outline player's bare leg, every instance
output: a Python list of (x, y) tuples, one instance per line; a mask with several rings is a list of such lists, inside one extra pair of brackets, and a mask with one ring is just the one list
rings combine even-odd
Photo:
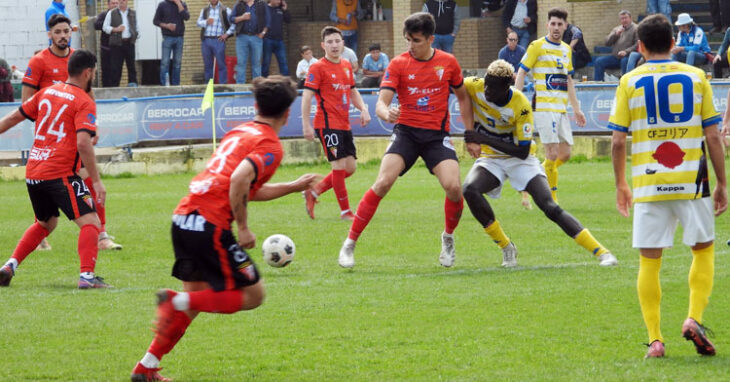
[(0, 269), (0, 287), (5, 287), (9, 286), (11, 280), (15, 274), (17, 268), (31, 252), (37, 248), (40, 242), (52, 232), (57, 225), (58, 218), (54, 216), (45, 221), (35, 221), (24, 233), (17, 245), (11, 257)]
[(354, 265), (354, 252), (355, 244), (360, 235), (372, 218), (381, 200), (389, 191), (401, 172), (405, 169), (405, 163), (403, 159), (399, 154), (389, 153), (383, 157), (378, 175), (375, 182), (372, 187), (368, 190), (360, 201), (352, 224), (347, 237), (339, 253), (338, 261), (340, 266), (351, 269)]
[[(302, 194), (305, 200), (305, 206), (307, 213), (311, 219), (314, 219), (314, 208), (317, 202), (318, 197), (331, 188), (335, 188), (335, 184), (341, 182), (342, 186), (334, 189), (336, 196), (338, 193), (338, 189), (344, 189), (344, 196), (343, 200), (347, 202), (347, 207), (343, 210), (350, 210), (347, 195), (347, 191), (344, 185), (344, 180), (354, 174), (356, 167), (356, 158), (349, 156), (331, 162), (332, 171), (312, 188), (308, 190), (303, 191)], [(354, 214), (350, 213), (341, 213), (341, 219), (350, 221), (354, 218)], [(340, 196), (337, 196), (338, 202), (340, 202)], [(340, 173), (335, 174), (335, 170)], [(341, 176), (342, 180), (338, 180)]]
[(254, 309), (263, 303), (265, 296), (265, 289), (261, 280), (255, 284), (250, 286), (232, 290), (214, 291), (207, 282), (183, 282), (183, 292), (179, 293), (171, 290), (162, 290), (157, 292), (158, 302), (156, 325), (156, 334), (146, 354), (137, 364), (133, 370), (131, 378), (132, 382), (141, 381), (166, 381), (170, 380), (158, 374), (161, 369), (159, 365), (162, 357), (171, 351), (184, 335), (188, 327), (200, 312), (231, 314), (243, 310), (249, 310)]
[(459, 165), (456, 160), (448, 159), (441, 162), (433, 168), (433, 172), (436, 176), (445, 192), (446, 196), (444, 205), (445, 217), (445, 226), (444, 231), (441, 236), (442, 248), (439, 258), (440, 264), (445, 267), (451, 267), (455, 259), (455, 250), (453, 233), (459, 222), (463, 208), (463, 198), (461, 186)]
[(521, 198), (521, 206), (527, 210), (531, 210), (532, 206), (530, 196), (526, 191), (522, 191), (520, 192)]

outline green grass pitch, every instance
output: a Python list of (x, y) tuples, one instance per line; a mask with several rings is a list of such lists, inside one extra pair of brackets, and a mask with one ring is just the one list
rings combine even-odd
[[(162, 360), (163, 375), (182, 381), (652, 381), (721, 381), (730, 379), (730, 288), (727, 240), (730, 236), (727, 213), (717, 220), (716, 272), (714, 291), (704, 322), (714, 330), (718, 356), (702, 359), (679, 333), (688, 307), (687, 275), (691, 259), (690, 251), (678, 241), (665, 254), (662, 272), (662, 325), (667, 347), (666, 359), (644, 361), (646, 335), (635, 291), (638, 254), (630, 245), (631, 221), (616, 213), (611, 163), (607, 161), (573, 162), (561, 166), (559, 198), (562, 206), (576, 217), (619, 258), (619, 267), (606, 269), (537, 210), (523, 211), (516, 192), (506, 185), (501, 199), (490, 201), (504, 228), (519, 248), (519, 269), (500, 269), (501, 251), (489, 240), (466, 208), (456, 234), (456, 265), (448, 270), (438, 265), (439, 239), (443, 226), (443, 191), (422, 164), (397, 181), (358, 243), (354, 271), (342, 270), (337, 264), (337, 253), (350, 225), (340, 221), (337, 204), (331, 191), (322, 196), (313, 222), (305, 213), (301, 196), (296, 194), (271, 202), (250, 204), (250, 226), (258, 239), (256, 249), (249, 251), (262, 271), (268, 298), (259, 309), (230, 315), (200, 314), (176, 348)], [(105, 179), (108, 192), (108, 229), (125, 248), (120, 252), (100, 252), (96, 271), (116, 288), (109, 290), (78, 291), (75, 287), (78, 275), (77, 227), (63, 218), (50, 240), (52, 251), (32, 253), (21, 266), (10, 287), (0, 289), (0, 381), (124, 381), (149, 344), (155, 308), (153, 293), (160, 288), (180, 288), (180, 282), (170, 276), (173, 259), (169, 235), (171, 214), (193, 174)], [(0, 260), (5, 261), (33, 217), (24, 182), (0, 182), (1, 207)], [(260, 245), (268, 234), (285, 233), (297, 243), (295, 262), (283, 269), (270, 268), (261, 260)], [(377, 175), (378, 164), (364, 164), (347, 182), (353, 208)], [(289, 180), (304, 172), (327, 173), (329, 166), (283, 166), (272, 181)], [(462, 180), (472, 161), (462, 162)]]

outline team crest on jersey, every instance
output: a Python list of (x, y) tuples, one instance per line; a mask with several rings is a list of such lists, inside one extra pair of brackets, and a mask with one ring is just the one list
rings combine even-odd
[(658, 146), (655, 152), (652, 156), (658, 163), (668, 168), (672, 169), (678, 166), (683, 163), (683, 159), (686, 154), (676, 143), (669, 141), (665, 142)]
[(82, 199), (90, 208), (93, 208), (93, 198), (89, 195), (84, 195)]
[(437, 77), (438, 76), (440, 82), (442, 80), (444, 72), (444, 67), (442, 66), (438, 66), (434, 67), (434, 69), (436, 72)]
[(350, 78), (350, 73), (349, 69), (345, 68), (344, 71), (347, 78)]
[(337, 157), (337, 148), (335, 147), (329, 147), (330, 152), (332, 156)]

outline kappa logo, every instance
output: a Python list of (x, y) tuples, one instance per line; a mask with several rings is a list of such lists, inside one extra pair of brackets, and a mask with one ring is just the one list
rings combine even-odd
[(529, 114), (529, 110), (527, 109), (522, 109), (520, 115), (523, 116), (527, 115)]

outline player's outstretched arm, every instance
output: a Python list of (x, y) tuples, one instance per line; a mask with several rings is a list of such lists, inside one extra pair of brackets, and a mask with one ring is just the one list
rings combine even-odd
[(369, 112), (368, 107), (364, 102), (357, 88), (351, 88), (351, 97), (352, 103), (357, 109), (361, 111), (361, 126), (365, 127), (370, 121), (371, 117)]
[(311, 102), (314, 92), (308, 89), (304, 89), (302, 95), (301, 111), (302, 121), (302, 130), (304, 138), (310, 141), (314, 140), (314, 131), (312, 127), (310, 118)]
[(16, 109), (16, 110), (8, 114), (1, 119), (0, 120), (0, 134), (1, 134), (13, 127), (19, 123), (25, 118), (20, 111)]
[(569, 101), (573, 109), (574, 114), (576, 118), (576, 121), (579, 127), (584, 127), (586, 124), (586, 120), (585, 116), (581, 110), (580, 105), (577, 99), (574, 81), (569, 74), (567, 81), (568, 81), (568, 93)]
[(278, 198), (292, 193), (304, 191), (311, 188), (321, 180), (322, 176), (318, 174), (310, 174), (301, 175), (298, 179), (291, 182), (264, 184), (256, 193), (252, 200), (257, 201), (266, 201)]
[(709, 155), (716, 178), (716, 184), (713, 192), (713, 196), (715, 216), (721, 215), (727, 208), (728, 201), (727, 196), (725, 168), (724, 155), (724, 150), (721, 135), (716, 125), (704, 127), (704, 133)]
[(105, 188), (100, 178), (100, 175), (98, 171), (92, 140), (91, 134), (82, 130), (77, 133), (77, 150), (80, 158), (89, 176), (92, 180), (93, 186), (97, 196), (96, 202), (101, 205), (105, 205), (106, 193)]
[(622, 132), (614, 131), (612, 137), (612, 160), (614, 172), (616, 189), (616, 206), (619, 212), (625, 217), (629, 217), (629, 212), (632, 202), (632, 194), (629, 186), (626, 180), (625, 168), (626, 164), (626, 134)]
[(251, 183), (255, 177), (255, 170), (252, 164), (247, 160), (243, 160), (237, 167), (231, 175), (230, 181), (229, 198), (232, 213), (238, 228), (238, 244), (242, 247), (247, 249), (254, 248), (256, 237), (249, 229), (247, 223), (247, 209), (249, 194)]
[(387, 89), (380, 89), (378, 100), (376, 104), (376, 115), (381, 119), (387, 122), (392, 123), (396, 123), (399, 117), (400, 113), (400, 108), (391, 108), (390, 105), (392, 101), (395, 94), (393, 90)]

